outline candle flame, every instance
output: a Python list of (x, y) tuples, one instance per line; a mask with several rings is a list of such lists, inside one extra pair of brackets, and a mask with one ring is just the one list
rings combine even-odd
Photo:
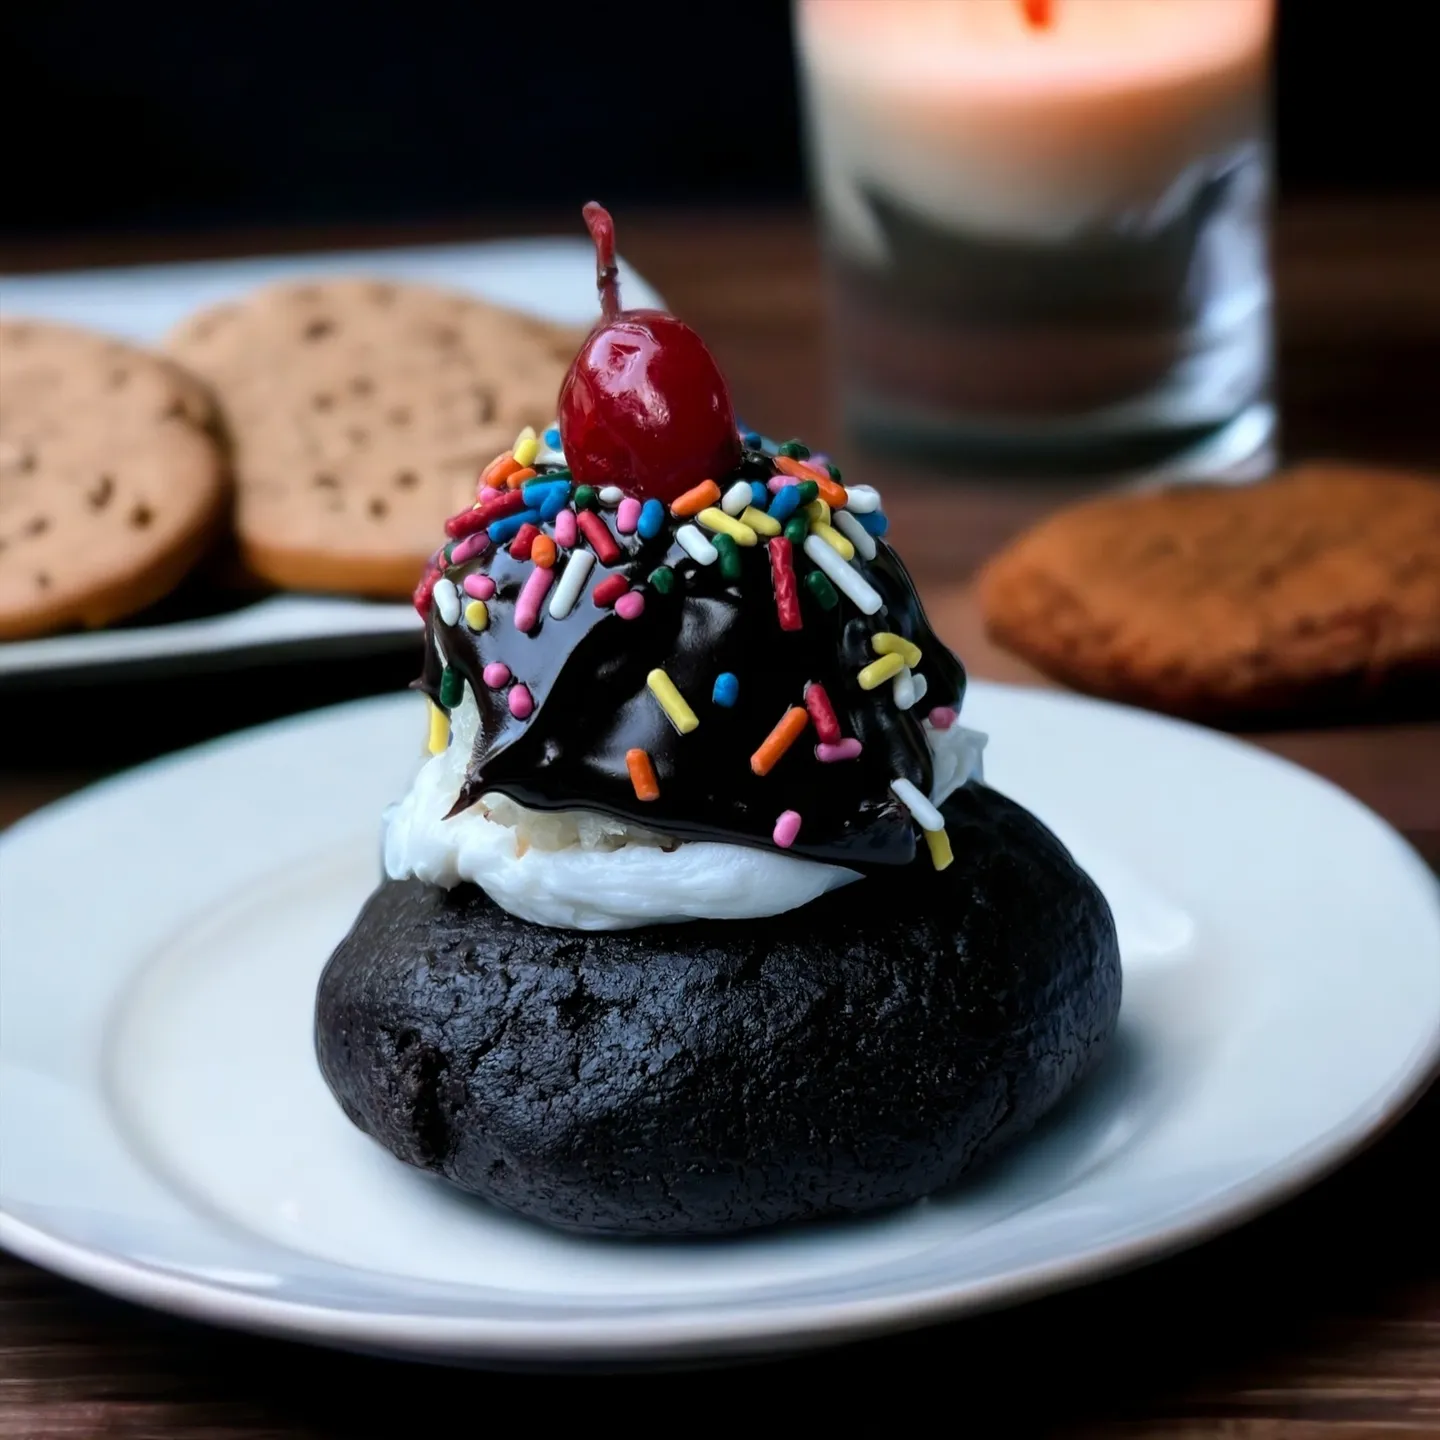
[(1054, 0), (1018, 0), (1026, 22), (1032, 29), (1043, 29), (1051, 27), (1054, 22)]

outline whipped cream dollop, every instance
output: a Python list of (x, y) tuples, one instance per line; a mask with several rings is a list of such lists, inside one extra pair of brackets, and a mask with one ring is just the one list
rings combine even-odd
[[(712, 841), (686, 842), (590, 810), (535, 812), (499, 794), (488, 794), (453, 818), (445, 819), (459, 796), (479, 723), (478, 709), (469, 691), (452, 713), (450, 745), (424, 763), (406, 797), (386, 813), (383, 864), (390, 880), (414, 878), (447, 888), (466, 881), (479, 885), (505, 910), (531, 923), (566, 929), (612, 930), (695, 919), (749, 919), (784, 913), (861, 877), (852, 869), (754, 847)], [(980, 778), (985, 736), (956, 724), (940, 731), (926, 723), (926, 732), (934, 760), (933, 802), (939, 804), (969, 779)]]

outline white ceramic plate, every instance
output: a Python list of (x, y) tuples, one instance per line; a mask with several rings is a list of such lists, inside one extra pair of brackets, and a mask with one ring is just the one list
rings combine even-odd
[[(421, 282), (464, 291), (564, 324), (586, 324), (596, 313), (593, 246), (582, 237), (237, 260), (0, 277), (0, 314), (32, 316), (90, 327), (144, 343), (155, 343), (192, 310), (236, 297), (264, 283), (309, 275), (361, 274)], [(0, 687), (60, 682), (82, 672), (90, 682), (107, 674), (122, 679), (138, 671), (165, 671), (200, 663), (212, 667), (336, 652), (381, 651), (419, 645), (419, 624), (412, 607), (344, 597), (277, 595), (219, 614), (0, 644)], [(657, 292), (621, 262), (627, 304), (661, 305)]]
[(771, 1353), (956, 1315), (1084, 1281), (1214, 1234), (1302, 1187), (1351, 1153), (1404, 1107), (1433, 1070), (1440, 1033), (1440, 893), (1418, 857), (1373, 815), (1322, 780), (1226, 737), (1098, 702), (975, 684), (965, 716), (990, 734), (989, 778), (1051, 823), (1103, 885), (1118, 915), (1126, 973), (1121, 1032), (1108, 1065), (1029, 1141), (955, 1193), (877, 1219), (706, 1243), (636, 1243), (563, 1237), (491, 1211), (395, 1161), (350, 1126), (323, 1086), (311, 1053), (311, 1003), (318, 972), (378, 876), (378, 815), (414, 773), (425, 718), (415, 697), (366, 702), (273, 725), (143, 768), (27, 819), (0, 840), (0, 1241), (23, 1256), (116, 1294), (198, 1318), (327, 1343), (463, 1362), (568, 1364)]

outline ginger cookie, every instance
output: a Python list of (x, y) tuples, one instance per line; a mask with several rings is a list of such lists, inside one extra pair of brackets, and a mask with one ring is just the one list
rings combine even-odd
[(222, 520), (227, 493), (225, 458), (216, 433), (216, 411), (204, 387), (165, 359), (99, 334), (45, 322), (8, 319), (0, 322), (0, 639), (27, 638), (75, 626), (100, 627), (141, 610), (166, 595), (202, 555)]
[(233, 445), (237, 492), (236, 525), (242, 558), (258, 575), (287, 588), (408, 597), (448, 516), (473, 503), (477, 473), (528, 424), (538, 430), (552, 422), (561, 382), (584, 332), (547, 323), (472, 298), (415, 285), (360, 279), (333, 279), (277, 285), (187, 318), (168, 339), (168, 350), (215, 387)]
[(1012, 543), (983, 569), (977, 585), (987, 628), (996, 640), (1062, 683), (1093, 693), (1215, 723), (1246, 724), (1287, 717), (1338, 718), (1440, 698), (1440, 480), (1353, 465), (1307, 464), (1254, 487), (1199, 486), (1101, 498), (1061, 511)]

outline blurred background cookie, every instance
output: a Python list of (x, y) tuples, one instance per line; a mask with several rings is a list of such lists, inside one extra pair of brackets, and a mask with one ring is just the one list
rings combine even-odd
[(203, 387), (165, 359), (98, 334), (46, 322), (0, 321), (0, 639), (31, 637), (76, 625), (98, 628), (143, 609), (168, 593), (203, 554), (221, 519), (226, 495), (226, 465), (215, 431), (215, 410)]
[(1419, 704), (1440, 710), (1440, 481), (1350, 464), (1310, 464), (1251, 488), (1203, 486), (1102, 498), (1063, 510), (1016, 540), (989, 563), (978, 578), (978, 594), (986, 627), (993, 640), (1055, 679), (1081, 690), (1204, 720), (1237, 725), (1285, 716), (1330, 717)]
[(584, 333), (511, 312), (475, 298), (413, 285), (355, 279), (277, 285), (192, 316), (170, 336), (168, 349), (215, 387), (233, 444), (237, 486), (236, 523), (241, 555), (256, 573), (281, 587), (399, 597), (413, 589), (445, 517), (473, 501), (476, 473), (526, 425), (541, 427), (553, 421), (558, 388)]

